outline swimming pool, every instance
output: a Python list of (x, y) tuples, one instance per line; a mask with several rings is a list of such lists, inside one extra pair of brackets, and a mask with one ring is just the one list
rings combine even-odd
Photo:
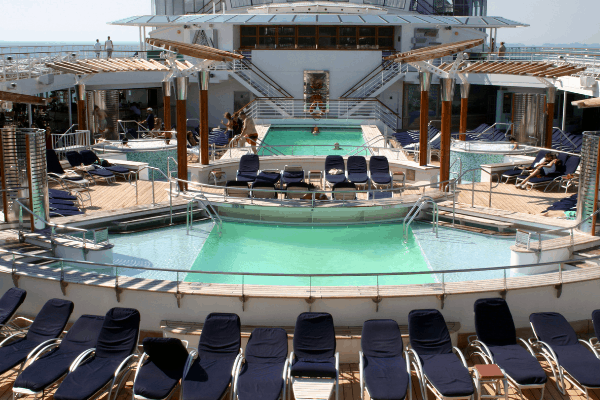
[[(312, 127), (271, 127), (262, 142), (263, 145), (270, 146), (283, 146), (270, 149), (266, 148), (259, 151), (259, 155), (271, 155), (275, 154), (294, 155), (347, 155), (348, 153), (366, 156), (368, 154), (367, 150), (354, 151), (354, 146), (362, 146), (364, 142), (361, 128), (320, 128), (320, 132), (317, 136), (312, 134)], [(335, 143), (340, 143), (340, 150), (334, 150), (333, 148)]]
[[(222, 236), (207, 223), (198, 223), (188, 236), (183, 225), (130, 234), (110, 234), (113, 245), (114, 263), (123, 266), (204, 271), (317, 274), (372, 273), (429, 271), (434, 273), (409, 276), (379, 276), (379, 285), (424, 284), (441, 282), (442, 276), (437, 271), (501, 266), (510, 265), (510, 247), (515, 238), (491, 236), (441, 227), (437, 239), (429, 224), (415, 223), (411, 224), (412, 231), (406, 244), (402, 240), (402, 224), (363, 225), (344, 227), (313, 227), (224, 222)], [(245, 276), (242, 281), (246, 284), (277, 285), (347, 286), (377, 285), (376, 276), (358, 277), (313, 277), (312, 281), (307, 277)], [(192, 273), (191, 274), (119, 268), (119, 275), (143, 278), (210, 283), (242, 283), (241, 276)], [(445, 282), (502, 278), (503, 271), (456, 273), (447, 273), (443, 278)], [(105, 269), (96, 272), (111, 274), (115, 272)]]

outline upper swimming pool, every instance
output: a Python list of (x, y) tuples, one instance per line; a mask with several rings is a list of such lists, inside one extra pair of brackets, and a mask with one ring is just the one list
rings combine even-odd
[[(262, 142), (262, 145), (269, 146), (278, 146), (271, 149), (266, 148), (259, 151), (259, 155), (271, 155), (275, 154), (294, 155), (347, 155), (348, 153), (367, 156), (367, 149), (356, 151), (355, 146), (362, 146), (364, 142), (361, 128), (320, 128), (320, 132), (317, 136), (312, 134), (313, 127), (306, 127), (295, 127), (291, 128), (281, 127), (271, 127)], [(339, 143), (340, 149), (334, 150), (334, 143)]]

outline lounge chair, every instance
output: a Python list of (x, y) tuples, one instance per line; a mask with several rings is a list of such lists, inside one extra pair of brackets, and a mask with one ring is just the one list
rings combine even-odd
[(249, 198), (250, 192), (248, 189), (248, 183), (244, 181), (227, 181), (225, 185), (225, 191), (227, 196), (232, 197)]
[[(564, 153), (559, 153), (558, 158), (561, 162), (561, 164), (555, 173), (550, 174), (540, 177), (532, 177), (526, 184), (527, 190), (530, 190), (536, 187), (545, 186), (545, 191), (549, 189), (554, 183), (559, 183), (565, 176), (575, 174), (581, 160), (579, 156), (569, 156)], [(517, 184), (526, 178), (517, 177)]]
[[(335, 400), (339, 399), (339, 354), (336, 350), (335, 330), (332, 316), (328, 313), (306, 312), (299, 315), (296, 322), (293, 340), (293, 351), (290, 355), (289, 360), (288, 378), (296, 398), (328, 398), (335, 387)], [(318, 378), (322, 382), (328, 382), (327, 386), (320, 384), (318, 389), (321, 393), (318, 397), (314, 392), (315, 388), (310, 383), (314, 378)], [(312, 396), (305, 392), (312, 392)]]
[(306, 194), (311, 194), (310, 185), (305, 182), (298, 182), (296, 183), (289, 183), (286, 188), (285, 194), (286, 198), (291, 199), (302, 199)]
[(355, 184), (368, 185), (369, 179), (366, 159), (362, 156), (349, 156), (347, 162), (347, 180)]
[[(503, 183), (507, 183), (512, 179), (517, 179), (521, 175), (523, 175), (523, 169), (518, 168), (514, 166), (514, 169), (507, 171), (503, 173), (500, 179), (504, 178), (505, 182)], [(529, 166), (532, 170), (538, 162), (544, 158), (546, 154), (550, 152), (548, 149), (539, 151), (534, 160)]]
[(9, 289), (8, 289), (0, 299), (0, 336), (8, 336), (22, 329), (20, 326), (15, 324), (17, 319), (22, 319), (28, 321), (30, 324), (29, 320), (20, 317), (14, 320), (12, 320), (17, 310), (25, 300), (27, 293), (25, 290), (14, 287)]
[(403, 343), (399, 327), (396, 321), (389, 319), (382, 319), (378, 320), (369, 320), (364, 322), (362, 330), (361, 343), (361, 350), (359, 354), (360, 386), (360, 399), (364, 399), (365, 388), (371, 399), (392, 400), (403, 400), (409, 393), (409, 398), (412, 399), (409, 356), (405, 353), (406, 359), (402, 358), (403, 348)]
[(71, 185), (85, 188), (89, 187), (89, 181), (74, 173), (69, 174), (65, 172), (58, 158), (58, 157), (53, 149), (46, 149), (47, 171), (49, 176), (57, 180), (62, 186), (67, 188)]
[(70, 164), (72, 168), (83, 166), (88, 168), (81, 170), (85, 173), (96, 183), (96, 178), (103, 179), (108, 183), (114, 182), (116, 180), (115, 175), (111, 172), (101, 168), (97, 169), (93, 166), (85, 166), (84, 160), (80, 153), (75, 151), (70, 151), (66, 153), (66, 157)]
[(59, 299), (50, 299), (44, 305), (35, 318), (27, 331), (20, 331), (12, 335), (0, 342), (0, 375), (20, 365), (19, 373), (28, 361), (40, 350), (49, 344), (55, 342), (62, 333), (73, 310), (74, 305), (71, 301)]
[(126, 167), (115, 165), (104, 167), (100, 167), (100, 160), (94, 152), (90, 150), (82, 150), (80, 153), (81, 156), (85, 165), (94, 165), (111, 172), (116, 175), (119, 176), (128, 181), (130, 181), (132, 176), (136, 173), (130, 170)]
[[(475, 318), (476, 338), (468, 337), (469, 343), (467, 350), (471, 351), (471, 355), (478, 355), (487, 364), (497, 364), (507, 377), (509, 382), (522, 394), (522, 389), (541, 389), (543, 398), (544, 390), (547, 377), (540, 365), (531, 346), (524, 340), (516, 336), (516, 331), (510, 310), (505, 300), (498, 298), (478, 299), (474, 305)], [(523, 346), (519, 345), (519, 341)]]
[(54, 394), (54, 400), (83, 400), (99, 398), (108, 392), (107, 400), (112, 400), (113, 390), (116, 398), (121, 385), (138, 358), (137, 347), (139, 336), (140, 315), (137, 310), (129, 308), (111, 308), (106, 315), (98, 337), (95, 349), (90, 349), (83, 353), (71, 367), (69, 373)]
[(279, 182), (281, 178), (281, 172), (278, 170), (261, 170), (256, 179), (256, 181), (266, 182), (270, 183), (275, 184)]
[(50, 201), (49, 204), (49, 213), (50, 217), (59, 217), (79, 215), (85, 214), (81, 210), (73, 205), (60, 204), (55, 202)]
[(594, 310), (592, 313), (592, 321), (594, 329), (595, 337), (590, 338), (589, 342), (591, 346), (595, 348), (597, 351), (600, 350), (600, 344), (598, 340), (600, 336), (600, 310)]
[(370, 178), (372, 183), (377, 186), (382, 185), (387, 185), (392, 186), (392, 175), (389, 168), (389, 162), (385, 156), (372, 156), (369, 161), (369, 172)]
[(356, 193), (357, 189), (355, 184), (351, 182), (340, 182), (333, 185), (332, 191), (333, 190), (332, 196), (334, 200), (357, 200)]
[(183, 377), (181, 400), (221, 400), (230, 388), (233, 392), (233, 379), (238, 363), (242, 360), (240, 321), (239, 316), (235, 314), (223, 313), (212, 313), (207, 316), (201, 335), (197, 351), (191, 350), (188, 360), (189, 367)]
[(289, 165), (285, 165), (283, 170), (281, 173), (281, 182), (284, 184), (296, 183), (303, 182), (305, 177), (304, 171), (302, 166)]
[(187, 361), (189, 355), (185, 345), (181, 340), (174, 338), (157, 338), (149, 337), (144, 339), (143, 344), (144, 352), (137, 366), (133, 384), (133, 397), (137, 400), (157, 400), (168, 399), (172, 396), (180, 382), (184, 374)]
[(428, 388), (439, 400), (450, 399), (470, 399), (474, 394), (473, 380), (469, 372), (466, 361), (459, 349), (452, 346), (449, 332), (443, 316), (438, 310), (430, 309), (414, 310), (409, 313), (408, 322), (411, 348), (408, 352), (411, 356), (411, 361), (417, 373), (421, 385), (422, 399), (427, 400)]
[[(344, 182), (346, 181), (345, 169), (345, 165), (343, 157), (338, 155), (330, 155), (326, 157), (325, 164), (325, 169), (324, 173), (326, 185), (331, 186), (337, 183)], [(337, 170), (338, 174), (332, 174), (333, 170)]]
[(254, 154), (246, 154), (241, 157), (239, 163), (238, 169), (236, 175), (236, 180), (242, 182), (254, 182), (257, 178), (259, 171), (260, 164), (259, 160), (259, 156)]
[(574, 330), (565, 318), (560, 313), (548, 312), (546, 313), (534, 313), (530, 315), (530, 322), (537, 341), (533, 341), (533, 346), (541, 357), (545, 358), (552, 368), (557, 387), (564, 396), (566, 393), (565, 378), (585, 394), (587, 399), (589, 399), (588, 389), (600, 389), (600, 360), (596, 351), (588, 342), (578, 339)]
[(72, 363), (85, 351), (95, 347), (104, 320), (103, 316), (82, 315), (73, 325), (63, 339), (50, 344), (41, 349), (31, 358), (30, 363), (16, 379), (13, 388), (14, 399), (29, 395), (36, 396), (58, 383), (66, 376)]
[[(276, 189), (275, 184), (266, 181), (262, 181), (256, 180), (258, 181), (253, 182), (251, 186), (252, 190), (251, 195), (252, 198), (277, 199), (277, 192), (274, 192)], [(261, 189), (266, 190), (272, 190), (273, 192), (268, 192), (258, 191)], [(260, 189), (255, 191), (253, 189)]]
[(57, 199), (66, 200), (77, 201), (77, 197), (73, 195), (69, 192), (55, 189), (48, 189), (49, 197), (52, 199)]
[(255, 328), (252, 333), (247, 344), (245, 356), (239, 364), (236, 373), (234, 393), (234, 400), (276, 400), (280, 398), (286, 400), (287, 378), (287, 372), (288, 362), (287, 358), (288, 350), (287, 332), (281, 328)]

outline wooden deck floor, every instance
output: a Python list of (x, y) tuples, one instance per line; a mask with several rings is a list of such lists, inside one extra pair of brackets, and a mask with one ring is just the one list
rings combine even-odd
[[(359, 375), (358, 364), (342, 364), (340, 367), (340, 400), (360, 400), (360, 379)], [(566, 381), (567, 391), (567, 395), (562, 395), (557, 389), (550, 369), (545, 362), (541, 362), (549, 378), (546, 386), (543, 400), (585, 400), (585, 396)], [(14, 377), (6, 377), (7, 373), (0, 380), (0, 400), (11, 400)], [(524, 399), (511, 387), (509, 391), (509, 400), (539, 400), (541, 394), (541, 390), (525, 390), (523, 393)], [(128, 400), (132, 399), (133, 372), (129, 374), (128, 380), (125, 386), (119, 393), (117, 399), (120, 400)], [(413, 371), (412, 380), (412, 388), (413, 400), (423, 400), (419, 386), (418, 380)], [(590, 398), (593, 400), (599, 400), (600, 390), (590, 390)], [(484, 394), (493, 394), (490, 386), (484, 386)], [(54, 390), (50, 390), (46, 395), (46, 399), (52, 400)], [(435, 399), (433, 392), (428, 392), (427, 399)], [(108, 400), (105, 394), (100, 400)], [(365, 392), (365, 399), (370, 400), (370, 398)], [(24, 398), (33, 400), (33, 396), (29, 396)], [(178, 399), (177, 394), (173, 399)], [(335, 399), (334, 394), (330, 398)]]

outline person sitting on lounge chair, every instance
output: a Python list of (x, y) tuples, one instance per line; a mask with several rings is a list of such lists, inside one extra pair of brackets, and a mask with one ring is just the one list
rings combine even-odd
[[(527, 183), (531, 178), (536, 177), (542, 177), (549, 174), (556, 172), (557, 167), (560, 165), (560, 161), (555, 155), (551, 153), (547, 153), (542, 161), (535, 165), (533, 170), (528, 177), (516, 185), (517, 188), (524, 189)], [(524, 170), (530, 170), (529, 168)]]

